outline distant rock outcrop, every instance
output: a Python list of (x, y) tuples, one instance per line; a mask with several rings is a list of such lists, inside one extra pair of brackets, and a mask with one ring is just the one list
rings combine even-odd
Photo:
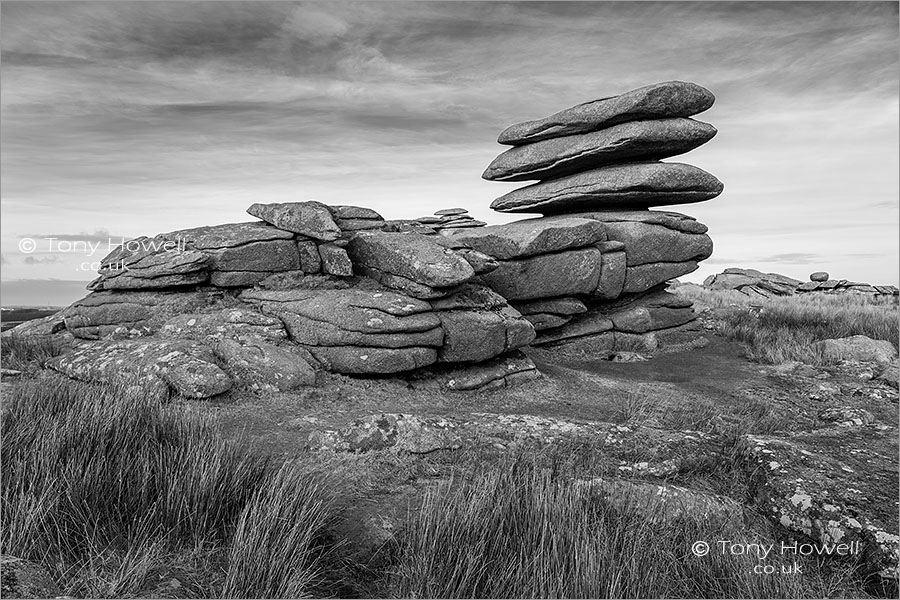
[(754, 269), (728, 268), (721, 273), (707, 277), (703, 284), (707, 288), (717, 290), (733, 290), (738, 291), (752, 298), (764, 299), (776, 296), (788, 296), (813, 292), (833, 294), (841, 294), (845, 293), (872, 296), (897, 296), (900, 292), (896, 286), (882, 286), (844, 280), (830, 280), (827, 272), (817, 272), (810, 275), (810, 281), (804, 282), (776, 273), (763, 273)]
[(690, 217), (646, 207), (706, 200), (721, 193), (722, 183), (694, 166), (657, 161), (697, 147), (715, 136), (715, 127), (686, 118), (711, 106), (714, 96), (696, 84), (668, 82), (571, 108), (545, 119), (509, 127), (500, 142), (516, 145), (493, 162), (483, 176), (499, 180), (541, 179), (540, 183), (511, 192), (493, 204), (498, 211), (552, 214), (489, 227), (455, 206), (418, 219), (387, 220), (370, 208), (317, 202), (255, 203), (246, 211), (260, 221), (179, 230), (127, 242), (104, 258), (89, 293), (41, 328), (14, 328), (8, 335), (64, 335), (71, 338), (66, 351), (49, 362), (50, 367), (75, 378), (139, 385), (164, 395), (172, 392), (194, 398), (209, 397), (237, 387), (280, 391), (313, 384), (320, 370), (357, 375), (391, 374), (421, 369), (446, 379), (450, 390), (502, 385), (534, 377), (534, 365), (517, 350), (525, 346), (573, 343), (602, 350), (626, 350), (657, 330), (677, 327), (695, 318), (690, 303), (666, 292), (666, 281), (693, 271), (713, 251), (707, 228)]

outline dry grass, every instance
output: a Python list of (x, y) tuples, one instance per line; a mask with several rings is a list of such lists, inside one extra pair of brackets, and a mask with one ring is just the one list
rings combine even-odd
[(2, 552), (49, 565), (67, 595), (86, 597), (124, 597), (150, 593), (151, 574), (166, 573), (174, 563), (194, 562), (188, 597), (220, 596), (224, 591), (230, 597), (303, 597), (318, 573), (314, 540), (330, 507), (315, 474), (293, 465), (275, 470), (269, 459), (256, 455), (243, 444), (224, 440), (211, 419), (185, 407), (165, 405), (141, 395), (106, 387), (59, 380), (44, 381), (32, 380), (17, 386), (9, 398), (4, 398), (2, 429), (3, 482)]
[(675, 521), (655, 520), (645, 511), (610, 502), (577, 482), (577, 473), (561, 465), (547, 465), (546, 459), (517, 455), (487, 469), (482, 466), (459, 472), (449, 485), (430, 490), (419, 513), (411, 515), (392, 582), (393, 597), (436, 598), (648, 598), (655, 597), (710, 598), (814, 597), (861, 594), (860, 590), (847, 585), (847, 573), (817, 573), (811, 577), (763, 576), (752, 573), (756, 558), (712, 552), (706, 557), (695, 557), (689, 549), (697, 540), (761, 541), (746, 529), (714, 523), (700, 516)]
[(721, 335), (740, 343), (746, 348), (749, 358), (761, 363), (778, 364), (789, 361), (797, 361), (817, 365), (825, 363), (815, 343), (821, 340), (859, 335), (892, 342), (896, 347), (900, 341), (900, 313), (896, 299), (892, 298), (870, 300), (866, 296), (850, 295), (827, 295), (821, 294), (771, 298), (764, 301), (752, 300), (738, 292), (727, 290), (708, 290), (692, 284), (677, 287), (677, 293), (694, 301), (698, 308), (712, 308), (718, 331)]

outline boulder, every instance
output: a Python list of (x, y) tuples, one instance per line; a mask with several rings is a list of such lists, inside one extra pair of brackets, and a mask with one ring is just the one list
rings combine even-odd
[(237, 307), (216, 310), (209, 312), (181, 314), (167, 320), (160, 328), (158, 333), (161, 337), (207, 341), (230, 339), (245, 343), (254, 341), (276, 343), (287, 340), (287, 334), (284, 325), (280, 319), (262, 314), (248, 307)]
[(444, 297), (430, 301), (432, 309), (436, 311), (449, 310), (478, 309), (501, 309), (507, 306), (507, 300), (484, 285), (468, 283), (461, 286), (455, 292)]
[(559, 315), (573, 315), (583, 313), (587, 311), (586, 305), (580, 299), (573, 297), (563, 297), (559, 298), (552, 298), (526, 302), (520, 302), (512, 305), (522, 314), (527, 315), (545, 313), (549, 313)]
[(176, 393), (189, 398), (206, 398), (220, 394), (232, 388), (232, 380), (217, 364), (212, 352), (206, 345), (186, 340), (160, 340), (149, 339), (84, 343), (68, 353), (48, 361), (47, 366), (72, 378), (85, 381), (106, 383), (124, 387), (140, 385), (155, 395), (164, 395), (164, 391), (168, 386)]
[(552, 179), (621, 162), (640, 160), (657, 160), (685, 153), (710, 140), (716, 133), (716, 129), (710, 124), (683, 118), (628, 121), (596, 132), (550, 139), (515, 147), (498, 156), (488, 167), (482, 176), (486, 180), (509, 181), (542, 180)]
[(663, 262), (627, 267), (624, 285), (622, 289), (623, 293), (637, 293), (645, 291), (652, 287), (696, 270), (699, 266), (695, 261), (686, 261), (684, 262)]
[(290, 333), (291, 329), (291, 315), (297, 315), (306, 319), (332, 325), (344, 331), (372, 334), (382, 334), (424, 332), (439, 326), (440, 322), (428, 303), (395, 292), (354, 288), (346, 289), (248, 290), (241, 294), (241, 299), (247, 302), (260, 305), (264, 313), (280, 315)]
[(490, 272), (494, 270), (499, 266), (499, 262), (493, 257), (479, 251), (467, 248), (456, 249), (456, 253), (469, 263), (473, 269), (475, 274), (478, 275)]
[(321, 271), (326, 274), (343, 277), (348, 277), (353, 275), (353, 264), (348, 254), (347, 250), (334, 244), (328, 243), (318, 245), (318, 251), (321, 261)]
[[(752, 269), (728, 268), (720, 274), (710, 276), (704, 282), (703, 286), (712, 289), (731, 289), (740, 291), (746, 295), (757, 296), (764, 298), (772, 296), (791, 295), (802, 288), (809, 289), (814, 283), (803, 284), (798, 280), (782, 275), (774, 273), (765, 273)], [(820, 286), (816, 282), (814, 286)]]
[(532, 361), (519, 350), (493, 359), (473, 364), (456, 366), (448, 371), (443, 372), (440, 377), (444, 380), (447, 389), (454, 391), (465, 391), (486, 390), (509, 386), (519, 382), (537, 378), (541, 376), (539, 372)]
[(464, 215), (468, 213), (468, 210), (463, 208), (448, 208), (446, 209), (441, 209), (433, 213), (437, 216), (453, 216)]
[(376, 211), (370, 208), (347, 205), (325, 205), (334, 219), (351, 220), (369, 220), (384, 221), (383, 217)]
[[(161, 238), (149, 238), (143, 237), (131, 241), (114, 251), (101, 261), (98, 278), (89, 284), (88, 289), (97, 291), (110, 290), (155, 289), (196, 285), (207, 281), (210, 258), (207, 254), (194, 250), (188, 250), (175, 241)], [(125, 248), (136, 248), (132, 253)]]
[(594, 211), (578, 212), (567, 214), (568, 217), (591, 219), (603, 222), (615, 223), (624, 222), (638, 222), (646, 224), (658, 225), (673, 230), (691, 234), (703, 234), (708, 232), (707, 226), (697, 221), (693, 217), (669, 211), (653, 210), (621, 210), (609, 211), (602, 210)]
[(247, 208), (248, 213), (282, 230), (296, 233), (325, 242), (337, 240), (341, 234), (341, 230), (335, 222), (327, 205), (315, 201), (263, 204), (256, 203)]
[(823, 340), (815, 345), (826, 361), (838, 361), (847, 360), (875, 362), (881, 364), (888, 364), (896, 358), (898, 354), (894, 344), (885, 340), (877, 340), (861, 335), (857, 335), (849, 337)]
[(609, 240), (618, 241), (624, 244), (626, 257), (628, 266), (640, 265), (657, 262), (672, 262), (701, 261), (711, 256), (713, 249), (712, 241), (707, 234), (690, 234), (652, 224), (633, 221), (629, 222), (610, 222), (603, 224)]
[(619, 164), (583, 172), (513, 190), (493, 202), (490, 207), (501, 212), (534, 212), (549, 214), (603, 209), (638, 208), (699, 202), (716, 197), (722, 192), (723, 186), (715, 177), (696, 167), (682, 163), (636, 162)]
[(226, 338), (216, 341), (212, 347), (215, 354), (237, 381), (253, 390), (278, 392), (291, 390), (304, 386), (314, 385), (316, 380), (315, 372), (302, 351), (276, 345), (262, 341), (247, 341), (243, 343)]
[(470, 248), (502, 260), (531, 256), (589, 246), (606, 239), (604, 225), (593, 220), (564, 217), (527, 219), (505, 224), (455, 232), (447, 236), (447, 243)]
[(809, 278), (811, 282), (823, 282), (829, 280), (829, 274), (826, 272), (815, 272), (810, 274)]
[(596, 289), (599, 282), (601, 269), (601, 252), (596, 248), (591, 247), (536, 256), (513, 260), (501, 261), (500, 266), (492, 272), (479, 276), (480, 281), (510, 301), (549, 298), (574, 294), (590, 294)]
[(48, 569), (40, 564), (10, 555), (0, 555), (0, 588), (2, 597), (12, 599), (18, 598), (27, 599), (57, 598), (62, 597), (62, 590), (52, 578)]
[(98, 339), (110, 336), (121, 337), (133, 337), (150, 335), (156, 332), (167, 319), (179, 314), (196, 311), (201, 308), (220, 304), (223, 300), (221, 293), (208, 290), (180, 291), (108, 291), (94, 292), (65, 309), (64, 327), (78, 339)]
[(447, 288), (459, 285), (471, 279), (475, 274), (474, 269), (464, 258), (424, 236), (413, 234), (396, 234), (381, 232), (364, 232), (354, 236), (351, 240), (348, 249), (354, 265), (401, 277), (431, 288)]
[(601, 258), (601, 273), (599, 282), (597, 287), (593, 294), (597, 297), (603, 299), (613, 299), (618, 297), (622, 292), (624, 288), (627, 271), (627, 256), (625, 251), (615, 251), (613, 252), (603, 252)]
[(383, 348), (348, 346), (309, 346), (308, 350), (325, 368), (331, 371), (348, 374), (387, 374), (408, 371), (430, 365), (437, 361), (437, 350), (433, 348), (416, 347), (404, 348)]
[(560, 327), (540, 331), (531, 345), (541, 345), (590, 336), (592, 340), (596, 339), (598, 345), (613, 347), (611, 334), (607, 343), (606, 338), (602, 338), (596, 335), (610, 332), (613, 328), (613, 323), (607, 316), (597, 309), (590, 309), (585, 313), (573, 316), (570, 322)]
[(536, 331), (539, 331), (559, 327), (571, 321), (572, 316), (549, 313), (533, 313), (528, 315), (524, 315), (524, 318), (530, 322)]
[(300, 268), (304, 273), (313, 274), (321, 272), (321, 259), (317, 245), (313, 240), (305, 239), (301, 239), (297, 241), (300, 264)]
[(535, 331), (532, 325), (515, 310), (508, 306), (503, 308), (490, 310), (479, 310), (475, 309), (443, 311), (439, 313), (444, 334), (443, 344), (438, 353), (438, 361), (443, 362), (475, 362), (490, 359), (503, 353), (529, 344), (535, 338)]
[(512, 125), (501, 133), (497, 141), (502, 144), (520, 145), (547, 139), (599, 130), (623, 122), (645, 119), (654, 119), (670, 117), (687, 117), (702, 112), (712, 106), (715, 98), (711, 92), (696, 84), (677, 81), (668, 81), (636, 89), (617, 96), (603, 98), (574, 106), (542, 119)]

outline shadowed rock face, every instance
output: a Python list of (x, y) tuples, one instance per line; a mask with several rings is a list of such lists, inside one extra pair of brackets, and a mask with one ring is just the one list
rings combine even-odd
[(687, 117), (704, 111), (711, 107), (715, 100), (713, 93), (698, 85), (686, 82), (670, 81), (642, 87), (616, 96), (598, 99), (569, 108), (542, 119), (520, 123), (509, 127), (500, 134), (498, 142), (502, 144), (519, 145), (531, 143), (546, 139), (585, 133), (629, 121), (673, 117)]

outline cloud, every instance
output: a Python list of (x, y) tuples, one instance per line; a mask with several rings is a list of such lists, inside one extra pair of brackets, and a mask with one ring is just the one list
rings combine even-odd
[(107, 243), (111, 240), (119, 240), (124, 236), (117, 236), (113, 235), (106, 230), (98, 229), (91, 233), (64, 233), (42, 234), (32, 233), (19, 236), (21, 238), (29, 238), (38, 240), (94, 243), (98, 242), (103, 243)]
[[(719, 127), (713, 141), (678, 160), (698, 165), (722, 179), (727, 191), (712, 202), (677, 208), (708, 224), (720, 256), (737, 257), (729, 266), (775, 257), (774, 269), (794, 254), (861, 272), (851, 277), (885, 281), (897, 278), (898, 176), (898, 9), (892, 3), (448, 2), (7, 2), (0, 5), (0, 47), (3, 53), (2, 135), (3, 252), (13, 257), (20, 231), (95, 232), (70, 238), (103, 242), (109, 230), (131, 237), (193, 226), (248, 219), (243, 210), (251, 203), (316, 198), (325, 202), (370, 205), (389, 217), (414, 217), (448, 206), (465, 205), (475, 217), (495, 224), (514, 218), (490, 212), (489, 203), (516, 185), (481, 181), (480, 173), (500, 151), (495, 135), (513, 122), (545, 116), (567, 106), (663, 80), (693, 80), (712, 89), (718, 102), (699, 118)], [(17, 260), (3, 269), (5, 279), (29, 276)], [(71, 265), (45, 265), (63, 280), (71, 276)], [(857, 249), (890, 258), (869, 257), (841, 264)]]
[(50, 264), (60, 262), (59, 256), (55, 255), (52, 255), (43, 257), (35, 256), (27, 256), (23, 259), (23, 263), (27, 265), (35, 265)]

